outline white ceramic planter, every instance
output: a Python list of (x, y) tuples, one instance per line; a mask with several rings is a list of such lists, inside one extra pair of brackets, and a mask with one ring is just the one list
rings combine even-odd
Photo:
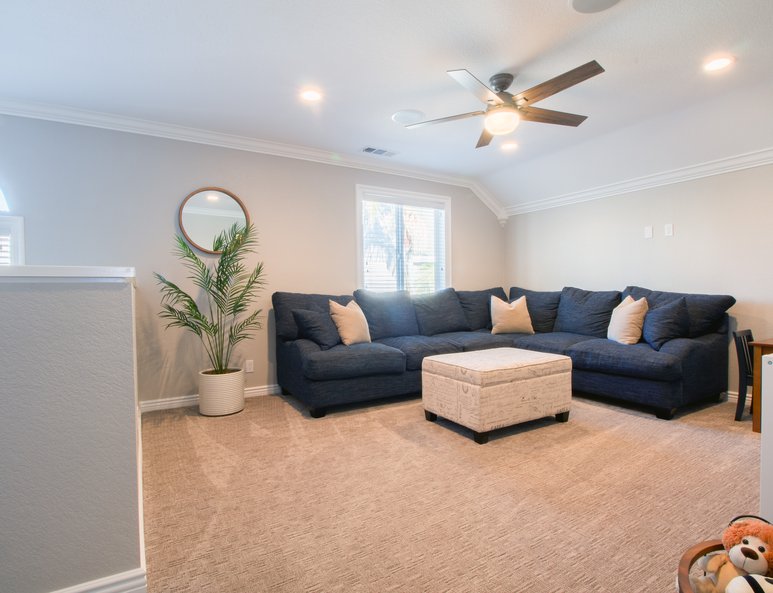
[(244, 407), (244, 369), (233, 369), (233, 372), (222, 374), (211, 374), (206, 371), (199, 372), (199, 410), (202, 415), (211, 416), (219, 416), (231, 414), (241, 411)]

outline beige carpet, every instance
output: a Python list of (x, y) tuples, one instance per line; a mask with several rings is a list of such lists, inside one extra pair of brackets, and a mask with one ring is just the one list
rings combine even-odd
[(143, 415), (145, 529), (149, 593), (184, 592), (438, 592), (621, 593), (674, 591), (676, 568), (682, 552), (693, 543), (716, 537), (734, 515), (758, 511), (759, 435), (751, 432), (751, 421), (733, 422), (734, 404), (724, 403), (696, 409), (667, 423), (641, 412), (576, 397), (566, 425), (548, 418), (497, 432), (486, 446), (473, 443), (468, 432), (444, 421), (426, 422), (419, 399), (350, 409), (313, 420), (299, 411), (292, 400), (271, 396), (249, 399), (243, 413), (223, 418), (200, 417), (192, 407)]

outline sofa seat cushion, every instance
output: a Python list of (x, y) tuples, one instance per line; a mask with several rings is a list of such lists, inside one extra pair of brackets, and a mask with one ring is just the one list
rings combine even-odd
[(462, 351), (472, 351), (500, 347), (513, 347), (513, 334), (499, 334), (495, 335), (491, 334), (489, 330), (479, 330), (472, 332), (455, 332), (440, 334), (437, 336), (451, 342), (462, 349)]
[(453, 288), (447, 288), (430, 294), (414, 297), (413, 302), (419, 329), (422, 335), (429, 336), (448, 332), (465, 331), (470, 329), (465, 313)]
[(553, 332), (551, 333), (538, 333), (533, 335), (519, 334), (510, 334), (513, 338), (513, 343), (516, 348), (520, 348), (540, 351), (557, 354), (566, 354), (567, 349), (577, 343), (593, 339), (588, 336), (565, 332)]
[(447, 339), (437, 336), (426, 336), (416, 335), (412, 336), (402, 336), (379, 339), (377, 343), (397, 349), (404, 353), (406, 360), (406, 370), (420, 370), (424, 357), (432, 355), (452, 353), (462, 351), (462, 347)]
[(572, 358), (574, 368), (605, 373), (612, 375), (618, 375), (662, 381), (675, 381), (682, 379), (682, 367), (680, 358), (676, 356), (655, 350), (647, 344), (642, 342), (632, 345), (621, 344), (612, 340), (600, 339), (591, 339), (570, 346), (565, 353)]
[(351, 378), (383, 374), (396, 374), (403, 373), (406, 368), (406, 355), (398, 349), (376, 343), (358, 343), (347, 346), (341, 344), (326, 350), (321, 350), (305, 353), (302, 366), (303, 374), (307, 379), (320, 381)]
[(494, 287), (488, 289), (473, 291), (456, 291), (459, 300), (466, 317), (470, 329), (476, 331), (482, 329), (491, 329), (492, 325), (490, 311), (490, 298), (492, 295), (506, 301), (507, 297), (503, 288), (499, 287)]

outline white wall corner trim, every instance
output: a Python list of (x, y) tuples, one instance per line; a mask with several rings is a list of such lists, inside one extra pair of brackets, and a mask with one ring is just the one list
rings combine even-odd
[(469, 178), (433, 173), (409, 167), (371, 162), (372, 157), (344, 155), (323, 150), (262, 140), (246, 137), (104, 113), (58, 106), (0, 99), (0, 114), (92, 127), (164, 138), (289, 158), (401, 176), (426, 181), (441, 183), (470, 189), (495, 214), (503, 225), (507, 217), (503, 206), (480, 186), (477, 181)]
[(147, 593), (147, 588), (146, 571), (142, 567), (132, 570), (87, 582), (55, 591), (50, 593)]
[(756, 151), (645, 176), (617, 182), (580, 191), (541, 199), (509, 207), (505, 210), (509, 216), (513, 216), (578, 203), (584, 202), (701, 178), (765, 165), (773, 164), (773, 147)]
[[(184, 407), (194, 406), (198, 404), (198, 394), (191, 395), (162, 398), (151, 400), (141, 400), (139, 403), (141, 413)], [(281, 388), (277, 383), (268, 385), (245, 388), (245, 398), (263, 396), (277, 394), (281, 392)]]

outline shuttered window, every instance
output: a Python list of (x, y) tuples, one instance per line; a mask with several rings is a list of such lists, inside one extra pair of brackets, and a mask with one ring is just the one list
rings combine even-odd
[(0, 215), (0, 265), (21, 265), (24, 263), (23, 223), (23, 217), (7, 216)]
[(376, 291), (408, 290), (413, 294), (424, 294), (433, 292), (449, 285), (448, 239), (449, 199), (444, 197), (364, 186), (357, 186), (358, 234), (358, 284), (363, 288)]

